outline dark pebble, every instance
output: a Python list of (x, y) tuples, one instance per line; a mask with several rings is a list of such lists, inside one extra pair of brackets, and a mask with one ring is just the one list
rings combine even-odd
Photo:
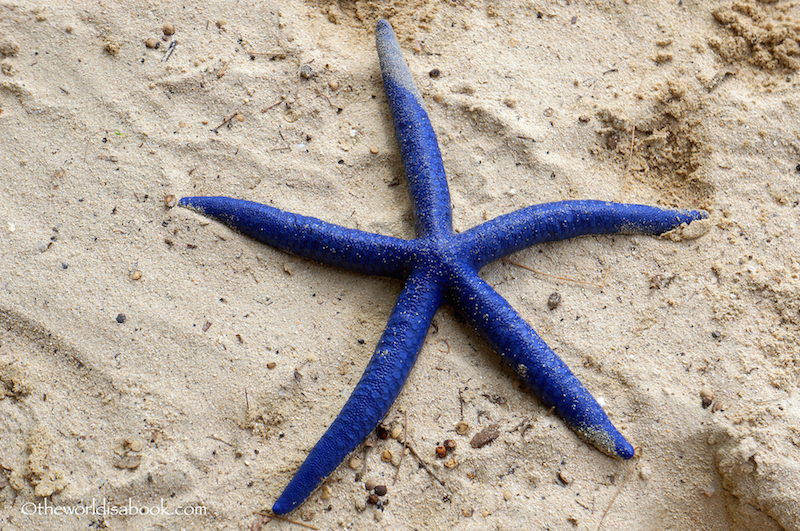
[(116, 322), (121, 324), (125, 323), (126, 319), (126, 315), (121, 313), (116, 316)]
[(434, 78), (434, 79), (439, 77), (441, 75), (441, 71), (437, 68), (433, 68), (429, 73), (429, 77)]
[(549, 297), (547, 303), (549, 310), (553, 310), (558, 307), (561, 302), (561, 295), (557, 292), (553, 292)]
[(380, 440), (387, 440), (390, 436), (391, 435), (391, 431), (383, 425), (379, 425), (376, 429), (376, 434)]
[(388, 490), (386, 486), (384, 485), (377, 485), (374, 490), (375, 495), (380, 496), (384, 496), (386, 495)]

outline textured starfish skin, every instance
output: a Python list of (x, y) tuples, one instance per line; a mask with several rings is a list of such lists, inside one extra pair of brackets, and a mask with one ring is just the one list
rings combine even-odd
[(479, 277), (478, 270), (490, 262), (535, 244), (594, 234), (639, 233), (656, 235), (707, 216), (704, 211), (672, 210), (648, 206), (594, 201), (567, 201), (535, 205), (492, 220), (459, 234), (453, 232), (450, 196), (437, 140), (390, 23), (381, 20), (376, 27), (376, 38), (384, 84), (407, 177), (415, 215), (416, 240), (405, 240), (342, 227), (257, 203), (224, 197), (186, 197), (179, 204), (219, 221), (267, 245), (322, 263), (361, 273), (404, 279), (405, 283), (384, 332), (363, 375), (342, 410), (312, 450), (272, 508), (275, 514), (285, 514), (300, 505), (336, 467), (363, 441), (389, 411), (415, 363), (437, 309), (445, 301), (457, 309), (548, 408), (552, 408), (582, 438), (610, 456), (629, 460), (635, 453), (630, 443), (618, 432), (591, 394), (509, 303)]

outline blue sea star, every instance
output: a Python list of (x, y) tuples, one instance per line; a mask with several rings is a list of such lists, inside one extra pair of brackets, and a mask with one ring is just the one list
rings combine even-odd
[(400, 392), (416, 360), (437, 309), (445, 301), (457, 309), (548, 408), (552, 408), (576, 434), (610, 456), (628, 460), (635, 454), (632, 446), (612, 424), (603, 409), (559, 357), (546, 344), (510, 304), (479, 277), (478, 272), (485, 264), (538, 243), (562, 240), (583, 235), (625, 233), (660, 234), (707, 216), (704, 211), (672, 210), (648, 206), (594, 201), (564, 201), (531, 206), (489, 221), (459, 234), (453, 232), (450, 196), (437, 139), (390, 23), (380, 20), (375, 31), (381, 70), (414, 208), (416, 239), (407, 240), (355, 230), (248, 201), (224, 197), (185, 197), (179, 204), (219, 221), (265, 244), (318, 262), (361, 273), (402, 279), (405, 283), (373, 356), (342, 410), (311, 451), (272, 508), (275, 514), (285, 514), (300, 505), (382, 420)]

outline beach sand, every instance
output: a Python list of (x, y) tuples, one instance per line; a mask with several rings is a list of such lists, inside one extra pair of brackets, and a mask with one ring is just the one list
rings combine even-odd
[[(170, 196), (224, 195), (257, 201), (356, 229), (413, 238), (412, 212), (375, 53), (374, 24), (381, 17), (392, 22), (439, 136), (458, 231), (534, 203), (589, 198), (708, 210), (712, 217), (670, 237), (600, 236), (535, 246), (481, 272), (580, 377), (642, 456), (625, 463), (590, 448), (538, 402), (450, 307), (439, 310), (412, 375), (384, 422), (391, 435), (361, 447), (290, 518), (317, 529), (612, 530), (800, 530), (800, 185), (799, 4), (792, 1), (470, 2), (239, 2), (76, 2), (0, 2), (0, 529), (302, 529), (294, 524), (262, 517), (347, 398), (371, 355), (402, 284), (323, 266), (265, 247), (185, 209), (168, 207)], [(481, 449), (470, 446), (472, 436), (496, 423), (500, 436)], [(367, 504), (366, 479), (387, 485), (378, 505)], [(100, 514), (163, 507), (171, 514)], [(434, 447), (453, 439), (455, 450), (440, 460)], [(551, 311), (547, 299), (555, 292), (562, 302)], [(403, 437), (419, 456), (404, 453)]]

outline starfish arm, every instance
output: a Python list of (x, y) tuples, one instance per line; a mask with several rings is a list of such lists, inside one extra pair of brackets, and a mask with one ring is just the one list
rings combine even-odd
[(479, 269), (487, 263), (538, 243), (561, 240), (586, 235), (623, 233), (627, 234), (636, 233), (658, 235), (678, 227), (682, 224), (705, 218), (709, 215), (703, 211), (667, 209), (643, 205), (616, 203), (588, 200), (547, 203), (531, 206), (486, 222), (459, 235), (463, 249), (467, 250), (471, 263)]
[(376, 40), (385, 91), (387, 96), (409, 185), (409, 191), (414, 208), (417, 234), (422, 237), (434, 234), (448, 234), (452, 232), (452, 214), (449, 190), (436, 136), (424, 107), (422, 97), (416, 86), (389, 21), (381, 20), (376, 25)]
[(311, 451), (290, 482), (273, 506), (273, 513), (283, 514), (292, 510), (304, 501), (318, 486), (366, 437), (378, 424), (388, 412), (406, 380), (422, 347), (430, 324), (442, 300), (443, 290), (438, 284), (424, 273), (416, 273), (409, 277), (389, 319), (387, 326), (365, 371), (340, 413)]
[(603, 452), (613, 457), (628, 459), (634, 455), (634, 449), (612, 424), (599, 404), (566, 365), (546, 344), (523, 318), (510, 306), (508, 302), (480, 278), (475, 270), (464, 270), (456, 279), (452, 288), (448, 292), (448, 297), (487, 342), (541, 400), (546, 407), (553, 407), (556, 413), (582, 438)]
[(409, 241), (347, 228), (325, 222), (315, 218), (287, 212), (259, 203), (224, 197), (185, 197), (180, 200), (180, 205), (221, 222), (229, 227), (268, 245), (314, 261), (362, 273), (389, 277), (402, 278), (413, 246)]

